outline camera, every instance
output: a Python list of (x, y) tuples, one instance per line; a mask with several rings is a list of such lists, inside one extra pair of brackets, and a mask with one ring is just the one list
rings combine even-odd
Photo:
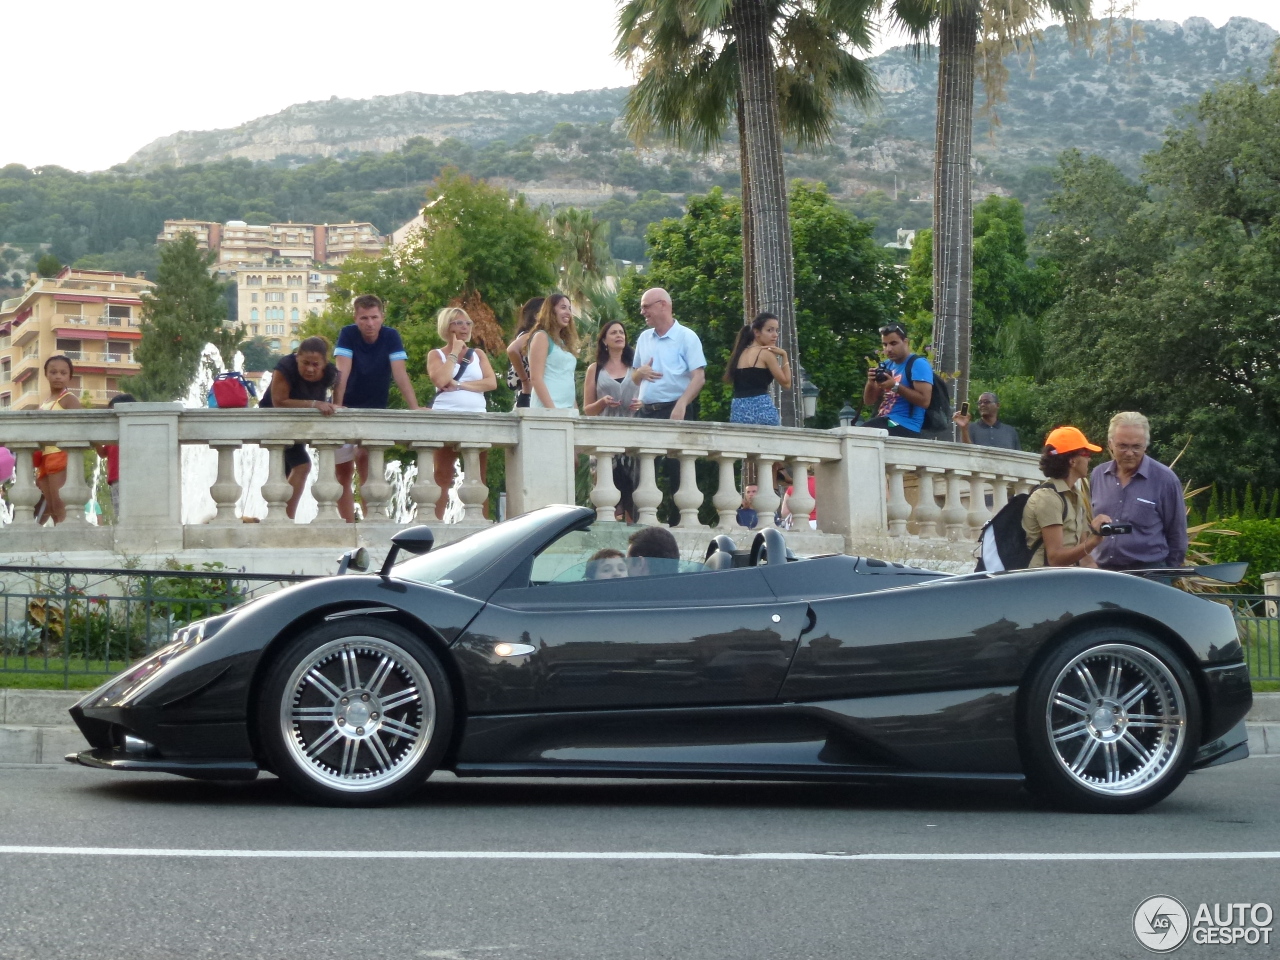
[(1133, 529), (1132, 523), (1104, 522), (1098, 526), (1097, 530), (1099, 535), (1104, 537), (1131, 533)]
[(883, 383), (892, 378), (889, 369), (889, 362), (886, 360), (881, 360), (875, 368), (874, 377), (877, 383)]

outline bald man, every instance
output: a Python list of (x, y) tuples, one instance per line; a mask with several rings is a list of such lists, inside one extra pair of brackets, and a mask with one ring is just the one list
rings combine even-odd
[(639, 417), (676, 420), (696, 419), (696, 413), (690, 416), (689, 408), (696, 400), (705, 383), (705, 357), (700, 340), (694, 332), (674, 320), (671, 296), (663, 288), (651, 288), (642, 293), (640, 309), (648, 327), (639, 337), (634, 351), (632, 380), (641, 387)]

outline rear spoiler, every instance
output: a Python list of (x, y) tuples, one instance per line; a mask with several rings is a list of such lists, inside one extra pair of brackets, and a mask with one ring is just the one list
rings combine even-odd
[(1140, 577), (1158, 579), (1185, 578), (1193, 578), (1212, 581), (1225, 584), (1237, 584), (1243, 580), (1247, 572), (1249, 562), (1229, 562), (1210, 565), (1161, 568), (1131, 569), (1123, 572)]

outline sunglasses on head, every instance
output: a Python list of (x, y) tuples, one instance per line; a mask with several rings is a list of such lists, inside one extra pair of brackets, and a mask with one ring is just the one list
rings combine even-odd
[(904, 327), (898, 324), (890, 324), (879, 328), (878, 332), (882, 336), (893, 334), (897, 334), (905, 340), (908, 335)]

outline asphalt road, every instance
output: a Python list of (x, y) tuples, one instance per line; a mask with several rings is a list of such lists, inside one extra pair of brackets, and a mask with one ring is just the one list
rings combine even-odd
[[(1131, 932), (1134, 910), (1148, 896), (1167, 893), (1186, 904), (1266, 901), (1280, 913), (1280, 853), (1268, 859), (1065, 860), (705, 859), (521, 859), (504, 853), (755, 854), (1158, 853), (1280, 851), (1280, 758), (1258, 758), (1194, 774), (1171, 798), (1143, 814), (1121, 817), (1074, 815), (1040, 809), (1019, 791), (963, 788), (929, 792), (808, 785), (433, 779), (414, 803), (390, 809), (350, 811), (300, 807), (273, 778), (230, 786), (55, 766), (0, 766), (0, 958), (126, 960), (157, 958), (440, 958), (444, 960), (520, 960), (902, 958), (981, 958), (1150, 957)], [(453, 851), (449, 858), (263, 857), (253, 851)], [(1272, 957), (1280, 951), (1272, 945), (1182, 946), (1174, 956)], [(143, 850), (237, 850), (238, 856), (139, 856)], [(82, 848), (72, 854), (11, 848)]]

